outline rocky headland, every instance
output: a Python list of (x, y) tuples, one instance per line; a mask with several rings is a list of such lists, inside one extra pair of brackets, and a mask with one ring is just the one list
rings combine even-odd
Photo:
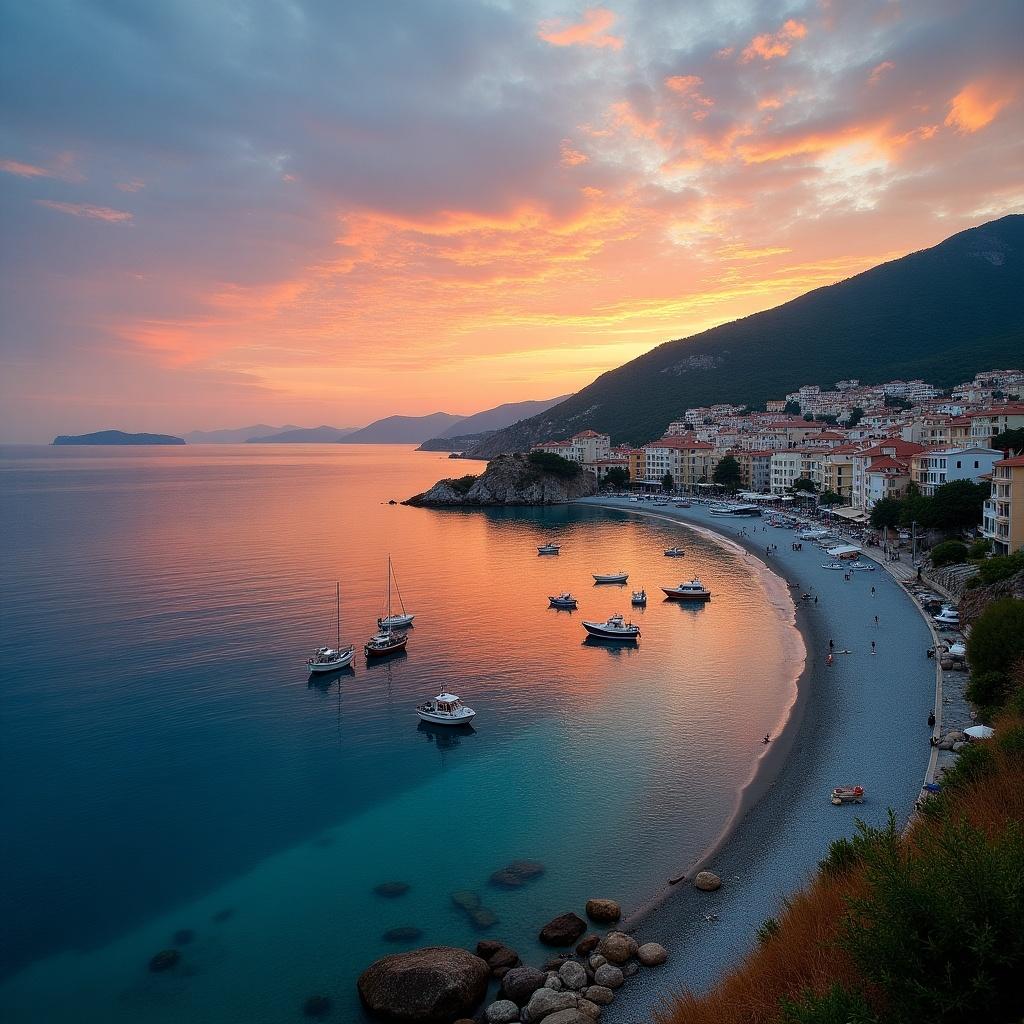
[(596, 494), (598, 487), (596, 478), (576, 464), (567, 462), (556, 456), (538, 458), (536, 453), (527, 456), (516, 453), (499, 456), (491, 461), (481, 475), (441, 480), (427, 491), (408, 499), (404, 504), (427, 507), (472, 506), (536, 506), (566, 503)]

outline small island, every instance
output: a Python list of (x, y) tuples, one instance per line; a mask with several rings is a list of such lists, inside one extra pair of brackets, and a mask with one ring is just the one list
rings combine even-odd
[(596, 477), (577, 463), (566, 460), (557, 455), (537, 451), (525, 456), (519, 453), (501, 455), (489, 462), (483, 474), (441, 480), (426, 492), (408, 499), (404, 504), (425, 507), (473, 506), (533, 506), (565, 503), (596, 494), (598, 489)]
[(129, 446), (152, 445), (186, 445), (184, 438), (171, 435), (148, 433), (128, 433), (118, 430), (105, 430), (81, 435), (60, 435), (54, 438), (51, 445), (110, 445)]

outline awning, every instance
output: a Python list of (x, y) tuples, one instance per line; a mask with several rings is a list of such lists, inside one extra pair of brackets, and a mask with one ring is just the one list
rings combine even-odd
[(827, 549), (827, 554), (835, 558), (850, 558), (860, 554), (861, 550), (859, 547), (851, 545), (841, 545)]
[(853, 522), (866, 522), (868, 518), (866, 513), (856, 507), (850, 506), (838, 508), (833, 507), (830, 511), (835, 515)]

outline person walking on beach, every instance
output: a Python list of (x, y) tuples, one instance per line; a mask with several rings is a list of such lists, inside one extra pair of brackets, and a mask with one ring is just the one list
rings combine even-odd
[(872, 586), (871, 589), (871, 596), (874, 597), (876, 592), (874, 586)]
[(874, 617), (874, 623), (877, 628), (879, 624), (879, 618), (876, 614)]
[(877, 653), (876, 648), (876, 643), (873, 639), (871, 642), (871, 654), (874, 655)]
[(830, 651), (834, 649), (834, 642), (832, 638), (830, 638), (829, 641), (829, 647)]

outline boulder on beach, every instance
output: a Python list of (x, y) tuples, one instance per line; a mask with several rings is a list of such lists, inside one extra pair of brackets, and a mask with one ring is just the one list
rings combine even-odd
[(613, 931), (608, 933), (598, 946), (598, 952), (612, 964), (621, 966), (637, 953), (638, 944), (632, 936), (622, 932)]
[(559, 970), (559, 978), (567, 989), (578, 991), (582, 990), (586, 985), (588, 980), (586, 972), (583, 966), (577, 962), (571, 960), (565, 962)]
[(639, 946), (636, 955), (639, 962), (645, 966), (657, 966), (665, 963), (669, 957), (667, 951), (661, 944), (654, 942), (649, 942)]
[(549, 1015), (544, 1018), (547, 1024), (591, 1024), (592, 1019), (577, 1008), (568, 1008)]
[(579, 939), (586, 931), (586, 924), (579, 916), (572, 912), (568, 912), (553, 919), (544, 926), (539, 935), (539, 940), (545, 944), (555, 946), (566, 946), (571, 945)]
[(360, 998), (368, 1011), (382, 1020), (420, 1024), (445, 1024), (456, 1017), (471, 1016), (486, 994), (490, 973), (485, 961), (466, 950), (450, 947), (434, 946), (386, 956), (372, 963), (360, 976), (357, 983)]
[(592, 1003), (603, 1006), (612, 1004), (614, 997), (614, 993), (611, 988), (603, 985), (596, 984), (588, 987), (582, 993), (585, 998)]
[(697, 874), (694, 880), (694, 886), (698, 889), (706, 892), (715, 891), (721, 887), (722, 882), (719, 876), (712, 872), (707, 870), (703, 870)]
[(578, 993), (566, 991), (557, 991), (545, 987), (537, 990), (531, 997), (525, 1009), (523, 1016), (524, 1020), (533, 1024), (559, 1011), (566, 1009), (575, 1009), (578, 1001)]
[(527, 966), (521, 966), (510, 969), (503, 977), (500, 992), (502, 996), (515, 1002), (520, 1006), (525, 1006), (532, 994), (544, 985), (546, 978), (545, 973), (535, 968)]
[(519, 1020), (520, 1011), (516, 1003), (506, 999), (499, 999), (492, 1003), (486, 1008), (485, 1017), (488, 1024), (511, 1024)]
[(394, 898), (405, 894), (410, 888), (410, 884), (400, 881), (390, 881), (377, 884), (373, 890), (376, 895), (389, 898)]
[(575, 948), (576, 953), (581, 956), (585, 956), (593, 952), (597, 947), (600, 941), (600, 936), (594, 933), (587, 933), (577, 944)]
[(602, 1010), (600, 1006), (585, 998), (581, 998), (577, 1005), (578, 1011), (587, 1017), (592, 1021), (599, 1020)]
[(586, 914), (592, 920), (599, 923), (613, 923), (619, 920), (621, 916), (621, 907), (616, 901), (609, 899), (589, 899), (586, 903)]
[(624, 982), (624, 976), (621, 969), (611, 963), (600, 966), (594, 973), (594, 977), (595, 985), (612, 990), (619, 988)]
[(149, 962), (149, 971), (157, 973), (171, 969), (179, 963), (181, 959), (181, 954), (179, 950), (171, 948), (163, 950), (152, 956)]

